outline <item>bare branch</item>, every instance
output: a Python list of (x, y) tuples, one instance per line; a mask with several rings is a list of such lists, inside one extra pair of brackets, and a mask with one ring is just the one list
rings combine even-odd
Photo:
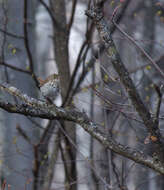
[(39, 83), (36, 76), (34, 72), (34, 63), (32, 55), (30, 48), (28, 34), (28, 21), (27, 10), (28, 0), (24, 0), (24, 40), (25, 46), (27, 53), (29, 61), (29, 66), (30, 64), (29, 72), (30, 70), (31, 75), (33, 78), (35, 82), (37, 87), (39, 88)]
[(20, 39), (24, 39), (24, 36), (19, 35), (12, 33), (6, 31), (0, 28), (0, 32), (4, 33), (4, 34), (14, 38)]
[(46, 9), (50, 16), (52, 20), (54, 26), (59, 27), (59, 25), (56, 20), (54, 16), (52, 11), (48, 6), (43, 0), (39, 0), (39, 1), (45, 9)]
[[(102, 45), (98, 51), (94, 52), (94, 54), (90, 60), (89, 60), (86, 68), (84, 68), (84, 70), (80, 76), (76, 85), (72, 91), (67, 93), (67, 97), (64, 102), (64, 104), (67, 98), (68, 100), (68, 96), (73, 97), (77, 92), (79, 87), (88, 73), (89, 73), (91, 67), (92, 69), (93, 65), (94, 64), (96, 59), (98, 59), (98, 58), (104, 51), (105, 49), (106, 48)], [(119, 23), (123, 17), (125, 12), (126, 11), (129, 4), (130, 4), (130, 0), (126, 0), (128, 1), (124, 2), (120, 12), (117, 14), (115, 19), (117, 24), (118, 23)], [(78, 70), (79, 65), (77, 64), (81, 64), (80, 63), (78, 59), (81, 58), (81, 55), (79, 55), (83, 52), (80, 52), (79, 53), (75, 68), (73, 73), (72, 76), (70, 83), (74, 84), (73, 83), (75, 77), (73, 76), (75, 75), (77, 71), (75, 69), (77, 68)], [(113, 23), (110, 28), (110, 32), (113, 33), (114, 33), (114, 32), (116, 28), (116, 27)], [(88, 31), (88, 32), (87, 34), (86, 32), (86, 37), (89, 39), (88, 33), (89, 33), (89, 36), (91, 32), (92, 34), (92, 31)], [(71, 84), (70, 84), (68, 89), (70, 89), (69, 91), (71, 91), (72, 86), (71, 88), (70, 88)], [(88, 9), (89, 7), (91, 5), (88, 5)], [(81, 51), (83, 49), (79, 50)], [(71, 102), (71, 97), (70, 100)]]
[(7, 67), (16, 71), (22, 72), (28, 74), (32, 74), (27, 70), (26, 70), (16, 67), (5, 62), (1, 62), (0, 60), (0, 65)]
[(24, 129), (22, 129), (20, 125), (17, 125), (16, 128), (19, 133), (29, 144), (33, 145), (33, 143), (32, 143), (30, 138), (26, 133)]
[(135, 108), (139, 115), (142, 119), (148, 131), (154, 139), (157, 139), (154, 141), (152, 140), (153, 143), (155, 147), (156, 155), (160, 160), (164, 160), (164, 152), (161, 135), (160, 131), (158, 127), (158, 123), (153, 120), (150, 113), (147, 108), (144, 104), (140, 96), (135, 87), (128, 71), (124, 65), (117, 50), (112, 38), (110, 30), (106, 21), (104, 18), (102, 11), (102, 5), (98, 5), (94, 7), (87, 11), (86, 10), (86, 15), (90, 17), (94, 22), (99, 32), (101, 38), (103, 42), (106, 49), (106, 52), (111, 61), (112, 64), (119, 76), (121, 81), (123, 84)]
[(73, 0), (72, 7), (71, 15), (68, 25), (68, 30), (67, 28), (68, 32), (69, 34), (70, 32), (70, 30), (72, 26), (75, 14), (76, 7), (77, 3), (77, 0)]
[(138, 45), (134, 39), (121, 29), (118, 25), (118, 24), (115, 23), (113, 19), (114, 26), (115, 25), (120, 32), (130, 41), (140, 50), (143, 54), (150, 62), (155, 68), (164, 79), (164, 73), (157, 64), (151, 57), (142, 47)]
[(162, 94), (160, 88), (161, 87), (158, 87), (155, 83), (154, 85), (154, 89), (156, 90), (158, 98), (157, 96), (157, 100), (156, 109), (155, 115), (155, 119), (158, 124), (159, 122), (159, 117), (160, 111), (162, 100)]
[(9, 85), (3, 84), (4, 85), (0, 84), (0, 89), (4, 90), (26, 102), (26, 105), (20, 105), (22, 106), (15, 105), (8, 103), (4, 103), (1, 99), (0, 102), (0, 107), (5, 110), (12, 113), (18, 113), (23, 115), (27, 115), (35, 117), (39, 117), (49, 119), (60, 119), (58, 118), (65, 120), (72, 121), (80, 125), (86, 131), (106, 147), (106, 148), (111, 150), (118, 154), (130, 159), (136, 162), (144, 165), (155, 170), (156, 171), (164, 175), (164, 167), (162, 163), (158, 160), (154, 160), (150, 157), (145, 155), (143, 152), (135, 150), (129, 147), (120, 144), (110, 138), (100, 130), (101, 126), (91, 121), (88, 117), (84, 112), (81, 112), (76, 109), (71, 109), (58, 107), (53, 104), (54, 105), (49, 105), (44, 102), (38, 100), (30, 97), (25, 94), (23, 94), (16, 88)]

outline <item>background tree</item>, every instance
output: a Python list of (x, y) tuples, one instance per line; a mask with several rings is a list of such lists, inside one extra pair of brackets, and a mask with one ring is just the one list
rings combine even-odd
[[(0, 62), (1, 68), (0, 96), (1, 118), (1, 133), (2, 145), (1, 172), (2, 190), (9, 185), (14, 189), (81, 189), (159, 189), (163, 189), (164, 159), (163, 134), (163, 81), (164, 73), (162, 64), (163, 60), (162, 45), (163, 37), (160, 33), (163, 29), (163, 2), (151, 0), (143, 1), (133, 1), (126, 0), (122, 1), (98, 0), (79, 1), (75, 0), (69, 1), (54, 0), (46, 1), (40, 0), (33, 2), (25, 0), (20, 3), (13, 1), (1, 1), (1, 20), (2, 24), (1, 33), (1, 58)], [(38, 76), (44, 79), (54, 73), (58, 73), (60, 80), (61, 95), (52, 103), (40, 94)]]

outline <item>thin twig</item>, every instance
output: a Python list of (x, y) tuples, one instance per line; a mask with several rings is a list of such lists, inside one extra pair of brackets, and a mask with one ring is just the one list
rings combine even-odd
[(32, 55), (30, 48), (28, 34), (28, 19), (27, 12), (28, 0), (24, 0), (24, 28), (23, 26), (24, 30), (24, 42), (28, 57), (29, 61), (29, 66), (30, 64), (29, 72), (30, 70), (31, 75), (35, 82), (37, 87), (39, 88), (39, 83), (36, 76), (34, 72), (34, 63)]
[(87, 43), (88, 42), (84, 41), (80, 49), (80, 50), (76, 63), (73, 73), (71, 77), (71, 78), (68, 89), (66, 96), (63, 102), (63, 106), (62, 104), (63, 107), (66, 103), (68, 99), (73, 86), (74, 81), (79, 67), (80, 65), (80, 59), (83, 51)]
[[(103, 45), (102, 45), (98, 51), (94, 52), (94, 54), (92, 58), (88, 61), (88, 64), (85, 70), (85, 72), (83, 72), (80, 76), (76, 85), (72, 91), (72, 96), (74, 96), (78, 90), (79, 87), (85, 78), (86, 76), (89, 72), (96, 60), (97, 58), (98, 60), (98, 55), (102, 54), (104, 52), (105, 48)], [(127, 8), (130, 3), (130, 0), (127, 0), (122, 6), (122, 8), (119, 14), (116, 15), (116, 23), (119, 23), (123, 17), (124, 14)], [(114, 32), (116, 28), (114, 24), (112, 26), (111, 24), (110, 30), (111, 34), (114, 33)], [(90, 1), (88, 4), (88, 9), (90, 5)]]
[(164, 73), (156, 63), (150, 56), (141, 46), (137, 44), (135, 40), (124, 31), (120, 28), (118, 24), (113, 20), (115, 19), (112, 19), (113, 24), (114, 24), (119, 31), (130, 41), (140, 50), (143, 54), (150, 62), (156, 69), (161, 75), (164, 79)]
[(9, 64), (5, 62), (0, 61), (0, 65), (7, 67), (16, 71), (22, 72), (27, 74), (31, 75), (30, 71), (19, 68)]
[[(2, 2), (2, 8), (4, 15), (4, 31), (7, 31), (8, 15), (7, 17), (7, 8), (5, 6), (5, 2)], [(1, 50), (2, 48), (1, 60), (4, 61), (5, 61), (5, 48), (7, 40), (6, 32), (5, 34), (4, 32), (2, 43)], [(6, 78), (6, 82), (9, 82), (9, 78), (7, 68), (6, 66), (4, 69), (5, 76)]]
[(154, 121), (148, 109), (144, 104), (132, 80), (129, 75), (129, 73), (121, 59), (120, 55), (118, 51), (114, 42), (107, 23), (102, 13), (102, 6), (97, 6), (85, 12), (87, 13), (85, 14), (90, 17), (94, 22), (99, 32), (99, 34), (106, 48), (106, 52), (115, 70), (118, 74), (120, 78), (120, 79), (124, 86), (131, 100), (134, 107), (143, 121), (148, 131), (152, 136), (156, 138), (155, 142), (154, 140), (153, 142), (156, 147), (156, 151), (155, 149), (156, 155), (158, 155), (159, 160), (163, 161), (164, 157), (164, 152), (161, 133), (159, 129), (159, 126)]
[(77, 0), (73, 0), (72, 7), (71, 15), (68, 25), (68, 30), (67, 28), (68, 31), (68, 35), (70, 32), (70, 30), (72, 26), (75, 14), (76, 7), (77, 3)]
[(64, 106), (69, 98), (70, 95), (71, 97), (69, 101), (70, 104), (72, 98), (74, 94), (73, 93), (71, 94), (73, 86), (73, 84), (75, 80), (75, 78), (77, 74), (79, 68), (81, 64), (81, 60), (84, 58), (81, 58), (85, 48), (87, 45), (87, 49), (86, 47), (87, 50), (89, 46), (89, 42), (90, 40), (92, 35), (87, 35), (87, 33), (91, 34), (93, 29), (93, 25), (90, 25), (92, 26), (88, 29), (87, 29), (86, 33), (86, 37), (87, 37), (85, 41), (83, 43), (80, 49), (77, 59), (75, 67), (72, 75), (71, 78), (68, 89), (65, 100), (63, 102), (63, 106)]
[(18, 125), (17, 124), (16, 128), (20, 135), (31, 145), (33, 145), (33, 142), (32, 144), (31, 140), (24, 130)]
[(153, 84), (155, 90), (156, 90), (158, 98), (157, 96), (157, 102), (155, 116), (155, 120), (159, 125), (159, 117), (160, 111), (162, 100), (162, 94), (160, 88), (155, 84)]
[(43, 0), (39, 0), (39, 1), (42, 5), (47, 11), (49, 14), (52, 20), (53, 24), (53, 25), (59, 27), (57, 22), (51, 10), (48, 6)]
[(86, 162), (87, 165), (93, 170), (95, 174), (102, 182), (103, 184), (104, 182), (105, 187), (109, 187), (107, 188), (111, 189), (111, 187), (106, 181), (106, 180), (101, 177), (97, 171), (88, 160), (83, 154), (82, 152), (81, 154), (81, 150), (80, 152), (77, 146), (70, 137), (60, 125), (59, 126), (60, 129), (64, 135), (69, 141), (76, 150), (76, 152), (77, 150), (82, 157), (83, 157)]
[(9, 32), (6, 31), (0, 28), (0, 32), (1, 32), (11, 37), (19, 39), (24, 39), (24, 36), (19, 35)]

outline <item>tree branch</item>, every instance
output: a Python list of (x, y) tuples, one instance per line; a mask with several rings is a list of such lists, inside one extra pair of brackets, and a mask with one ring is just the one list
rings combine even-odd
[(37, 117), (48, 119), (61, 119), (71, 121), (76, 123), (77, 124), (81, 125), (81, 127), (101, 143), (105, 146), (104, 147), (113, 151), (118, 154), (123, 156), (143, 165), (155, 170), (156, 171), (164, 175), (164, 165), (158, 160), (153, 160), (153, 158), (146, 155), (142, 152), (120, 144), (110, 138), (100, 130), (101, 126), (91, 121), (88, 117), (84, 112), (81, 112), (76, 109), (71, 109), (58, 107), (53, 104), (50, 105), (45, 102), (32, 98), (25, 94), (21, 92), (15, 87), (11, 86), (8, 84), (0, 84), (0, 89), (6, 91), (12, 95), (15, 96), (25, 102), (27, 104), (19, 106), (21, 105), (16, 105), (9, 103), (7, 103), (3, 102), (0, 98), (0, 107), (5, 110), (11, 113), (17, 113), (28, 116)]
[(27, 12), (28, 4), (28, 0), (24, 0), (24, 23), (23, 27), (24, 31), (24, 42), (28, 57), (29, 61), (29, 70), (33, 79), (34, 79), (36, 85), (39, 89), (39, 83), (36, 76), (34, 72), (34, 63), (32, 53), (30, 49), (29, 39), (28, 32), (28, 14), (27, 16), (28, 10)]
[(108, 57), (109, 57), (114, 68), (118, 74), (120, 78), (120, 79), (124, 86), (127, 92), (132, 103), (139, 115), (142, 119), (148, 131), (151, 135), (153, 137), (154, 141), (152, 139), (153, 145), (154, 147), (155, 145), (155, 156), (162, 161), (164, 161), (164, 150), (162, 142), (162, 138), (158, 127), (158, 123), (153, 120), (149, 111), (145, 105), (144, 104), (138, 92), (139, 91), (137, 91), (128, 71), (124, 65), (114, 43), (110, 30), (102, 12), (102, 6), (101, 4), (97, 4), (96, 6), (87, 11), (86, 10), (86, 15), (91, 18), (94, 22), (99, 32), (99, 34), (104, 44)]

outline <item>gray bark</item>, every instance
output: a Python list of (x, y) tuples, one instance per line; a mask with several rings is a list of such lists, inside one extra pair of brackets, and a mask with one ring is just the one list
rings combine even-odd
[[(16, 129), (17, 126), (20, 126), (29, 136), (32, 140), (36, 140), (33, 134), (33, 127), (30, 121), (25, 117), (16, 114), (12, 115), (5, 112), (1, 111), (3, 122), (1, 132), (4, 136), (3, 147), (3, 160), (1, 177), (10, 185), (12, 189), (24, 189), (26, 184), (31, 190), (32, 185), (32, 175), (33, 157), (33, 153), (31, 145), (20, 135)], [(25, 1), (13, 0), (11, 1), (4, 1), (0, 5), (1, 15), (0, 17), (6, 19), (6, 23), (2, 23), (1, 27), (11, 33), (20, 36), (24, 36), (23, 31), (23, 27), (24, 21), (23, 16), (24, 12), (23, 7)], [(0, 34), (3, 39), (6, 38), (3, 49), (1, 49), (1, 56), (4, 51), (3, 61), (12, 65), (26, 70), (28, 65), (28, 61), (23, 39), (14, 38), (5, 34), (4, 32)], [(1, 71), (1, 81), (6, 81), (7, 79), (10, 83), (15, 85), (25, 92), (32, 96), (36, 96), (37, 93), (32, 77), (28, 75), (9, 69), (4, 69), (4, 67)], [(28, 32), (30, 33), (29, 38), (29, 42), (31, 51), (34, 52), (35, 50), (34, 30), (35, 26), (35, 13), (36, 3), (33, 1), (28, 1), (28, 18), (29, 16)], [(6, 15), (4, 14), (3, 7), (3, 3), (6, 10)], [(31, 181), (28, 185), (27, 182), (31, 180)], [(12, 98), (7, 97), (11, 100)]]

